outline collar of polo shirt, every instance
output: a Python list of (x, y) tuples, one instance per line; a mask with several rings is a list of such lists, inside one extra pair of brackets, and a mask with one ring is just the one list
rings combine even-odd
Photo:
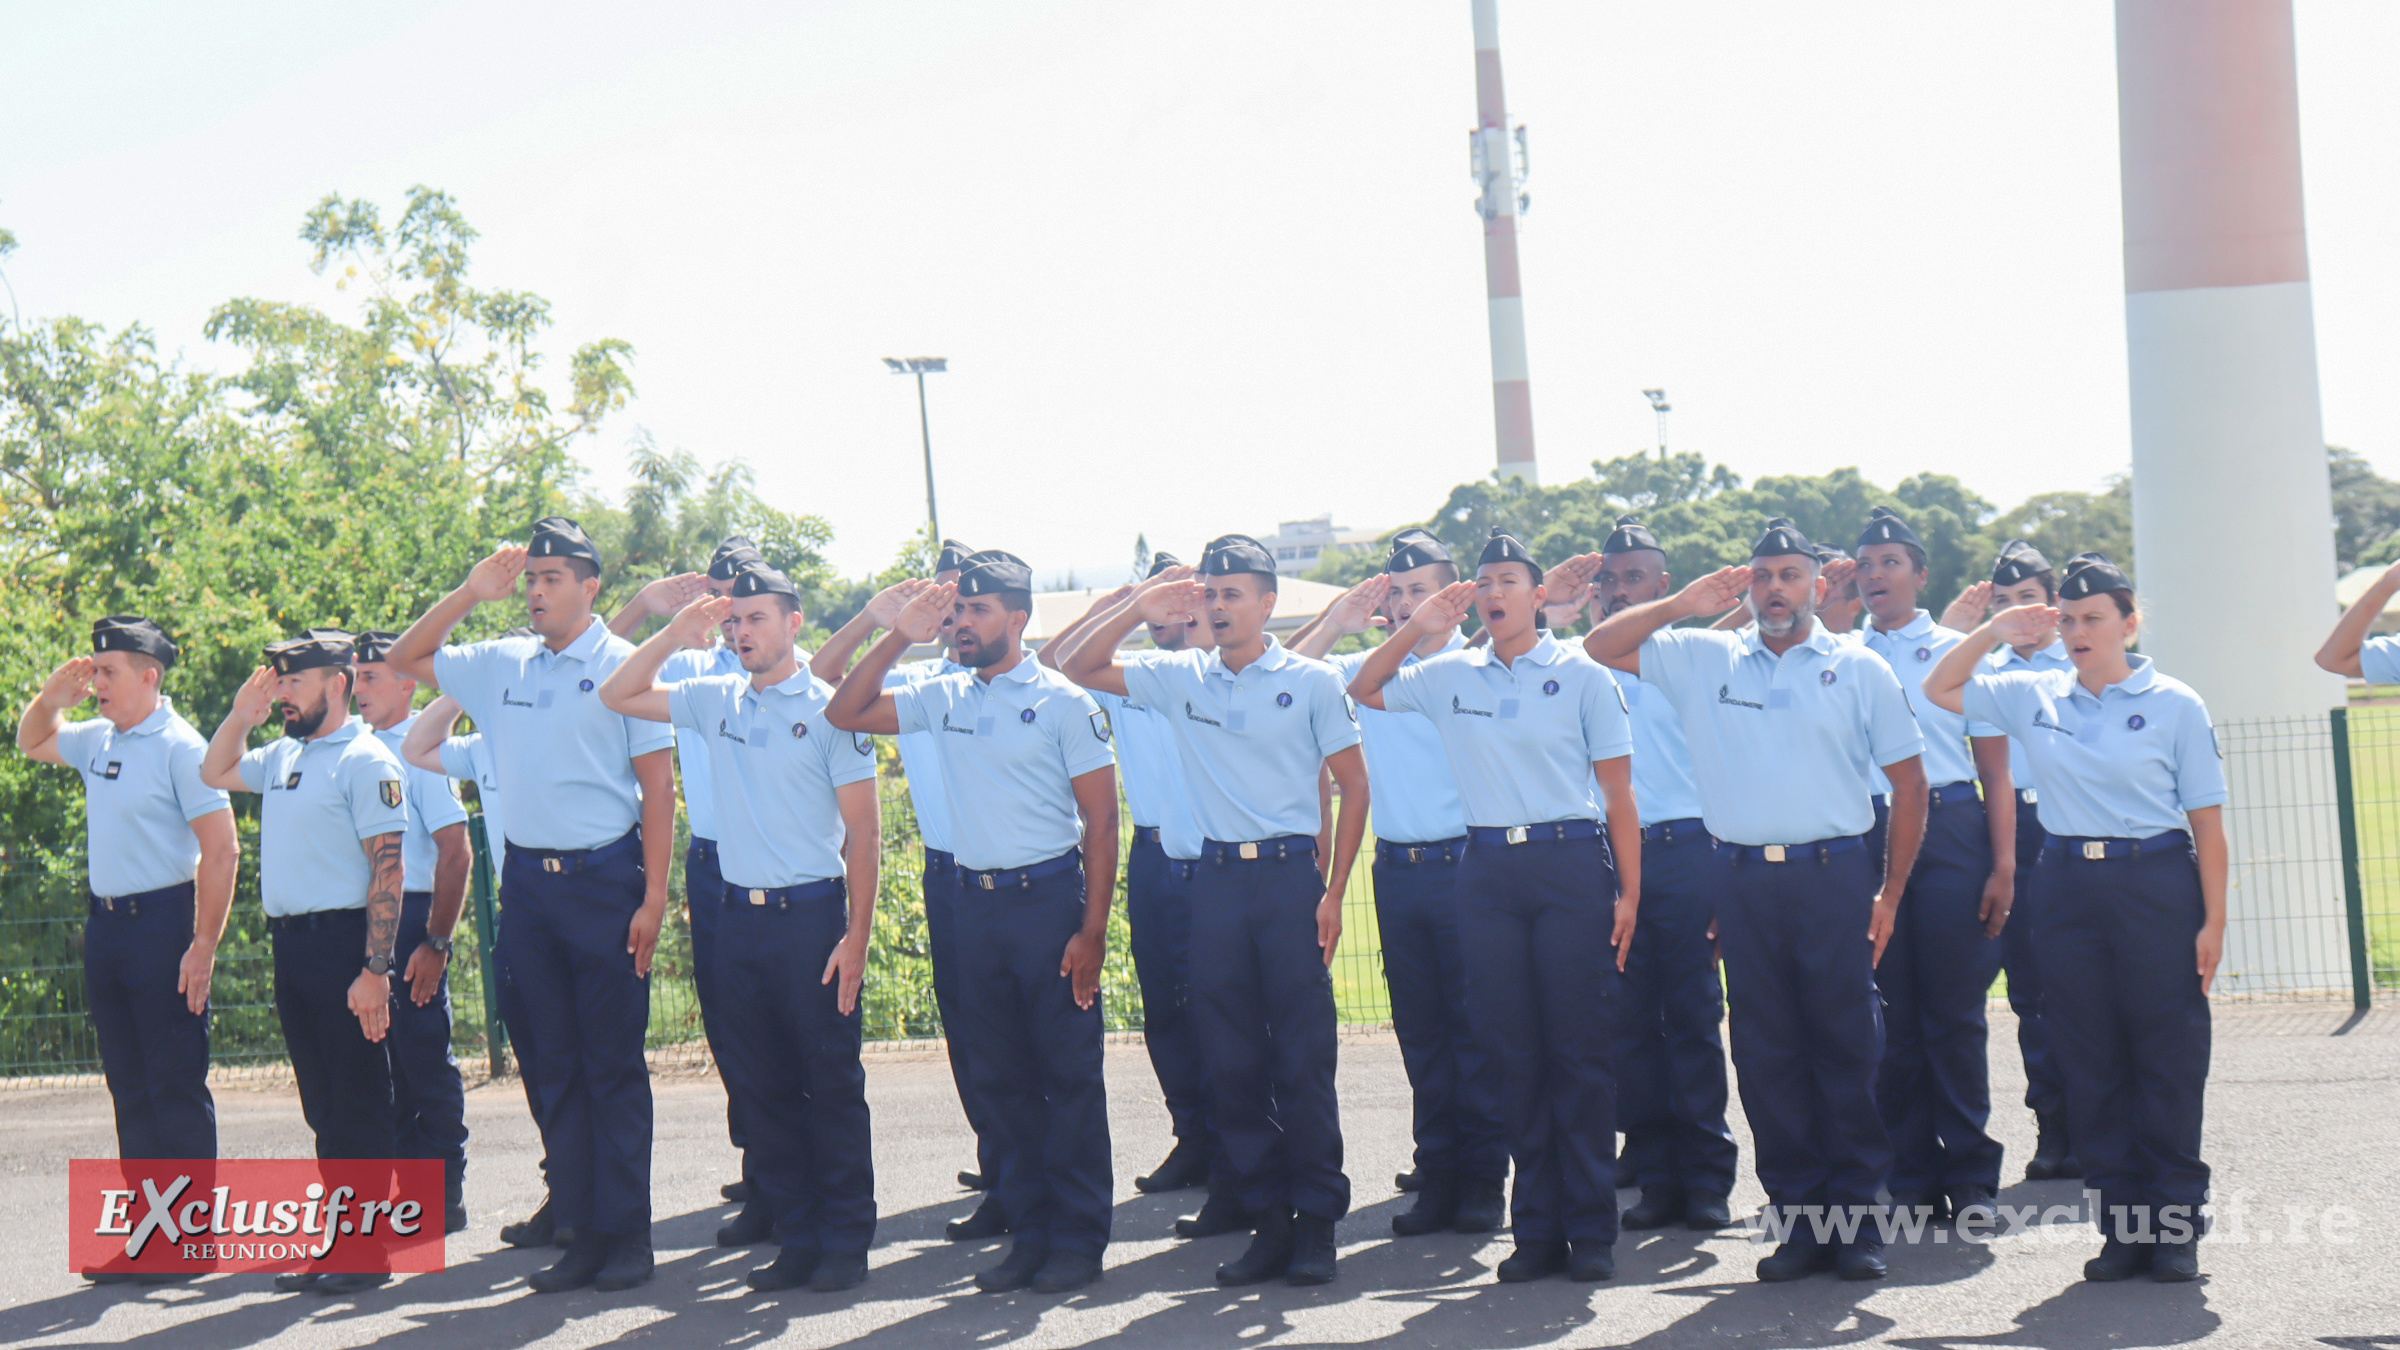
[(1028, 683), (1038, 678), (1043, 667), (1039, 665), (1036, 653), (1029, 647), (1021, 645), (1019, 660), (1011, 669), (984, 682), (988, 685), (1006, 682), (1017, 683)]
[(586, 629), (563, 650), (554, 651), (538, 637), (534, 638), (539, 652), (555, 659), (570, 659), (589, 664), (609, 635), (606, 626), (596, 614), (591, 617)]
[[(2101, 699), (2113, 694), (2138, 695), (2147, 692), (2154, 684), (2156, 676), (2155, 668), (2150, 658), (2137, 653), (2127, 653), (2126, 657), (2132, 672), (2123, 680), (2103, 688)], [(2071, 680), (2070, 691), (2073, 696), (2082, 699), (2094, 699), (2078, 677)]]
[[(2033, 659), (2021, 655), (2011, 646), (2002, 643), (1994, 649), (2000, 665), (2030, 665)], [(2052, 643), (2036, 652), (2035, 656), (2063, 662), (2071, 662), (2063, 641), (2055, 638)]]
[(1933, 617), (1929, 611), (1919, 608), (1908, 623), (1896, 629), (1886, 630), (1877, 627), (1870, 618), (1867, 624), (1868, 635), (1894, 640), (1917, 640), (1929, 635), (1936, 625)]
[(339, 728), (307, 742), (302, 742), (303, 746), (340, 744), (357, 738), (365, 728), (364, 720), (353, 715)]
[(162, 694), (157, 696), (157, 705), (151, 713), (133, 727), (113, 733), (121, 738), (155, 734), (165, 729), (175, 715), (170, 698)]
[[(1297, 659), (1273, 634), (1264, 635), (1265, 648), (1261, 656), (1246, 667), (1244, 671), (1255, 670), (1278, 671)], [(1203, 671), (1204, 675), (1221, 675), (1229, 679), (1238, 679), (1237, 675), (1225, 666), (1220, 648), (1211, 648)]]
[(808, 692), (815, 677), (806, 664), (801, 664), (792, 676), (785, 680), (761, 690), (747, 681), (743, 684), (741, 692), (744, 699), (753, 703), (757, 702), (761, 694), (769, 692), (792, 696), (800, 696)]
[[(1809, 636), (1791, 650), (1806, 649), (1825, 654), (1831, 654), (1840, 645), (1841, 637), (1827, 631), (1820, 618), (1813, 618)], [(1755, 622), (1740, 630), (1738, 636), (1742, 643), (1745, 656), (1767, 650), (1760, 630)]]
[[(1517, 659), (1539, 666), (1546, 666), (1564, 658), (1566, 650), (1548, 630), (1542, 630), (1535, 644)], [(1470, 659), (1476, 663), (1487, 666), (1499, 664), (1492, 644), (1488, 642), (1475, 650)]]

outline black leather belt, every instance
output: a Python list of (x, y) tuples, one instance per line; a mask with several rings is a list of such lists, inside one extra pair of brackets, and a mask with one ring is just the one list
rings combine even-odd
[(1136, 842), (1158, 845), (1162, 845), (1162, 827), (1136, 825), (1133, 830), (1133, 836)]
[(2191, 846), (2191, 836), (2184, 830), (2172, 830), (2142, 839), (2099, 837), (2074, 837), (2045, 834), (2044, 850), (2058, 849), (2066, 856), (2089, 861), (2136, 857), (2188, 850)]
[(1679, 818), (1654, 823), (1643, 828), (1642, 835), (1645, 841), (1674, 843), (1679, 837), (1708, 837), (1703, 820), (1699, 818)]
[(1553, 842), (1598, 837), (1601, 828), (1599, 823), (1583, 818), (1508, 827), (1470, 827), (1468, 838), (1475, 845), (1514, 845), (1532, 842)]
[(1377, 840), (1378, 860), (1388, 865), (1415, 865), (1428, 862), (1456, 863), (1462, 856), (1468, 838), (1464, 835), (1450, 839), (1421, 843), (1401, 843)]
[(521, 858), (541, 871), (554, 874), (579, 872), (605, 865), (639, 849), (641, 842), (639, 826), (610, 843), (584, 850), (548, 850), (523, 847), (512, 842), (505, 845), (510, 858)]
[[(1969, 802), (1981, 802), (1978, 784), (1971, 782), (1958, 782), (1932, 787), (1929, 791), (1929, 805), (1939, 807)], [(1875, 806), (1889, 810), (1887, 794), (1873, 794), (1872, 801)]]
[(690, 837), (689, 844), (691, 850), (705, 854), (712, 858), (716, 857), (718, 850), (718, 843), (713, 839), (696, 836)]
[(1315, 859), (1316, 839), (1307, 835), (1290, 835), (1256, 841), (1228, 842), (1210, 839), (1203, 842), (1203, 858), (1214, 864), (1255, 861), (1279, 862), (1302, 857), (1313, 863)]
[(926, 846), (924, 850), (924, 870), (928, 872), (953, 869), (956, 865), (954, 855), (945, 851)]
[(723, 903), (729, 907), (754, 907), (787, 910), (793, 906), (814, 903), (830, 898), (837, 899), (846, 896), (846, 879), (830, 878), (792, 887), (776, 888), (743, 888), (727, 883), (724, 888)]
[(959, 874), (963, 889), (989, 891), (1026, 886), (1032, 881), (1063, 872), (1081, 865), (1080, 849), (1076, 850), (1020, 868), (979, 871), (960, 867)]
[(366, 910), (362, 907), (322, 910), (283, 916), (267, 916), (269, 931), (284, 932), (322, 930), (365, 924)]
[(1822, 862), (1832, 855), (1863, 847), (1865, 836), (1838, 836), (1832, 838), (1793, 845), (1727, 846), (1737, 862), (1787, 863), (1815, 859)]
[(90, 912), (107, 913), (138, 916), (143, 906), (190, 905), (194, 901), (196, 890), (194, 882), (184, 882), (168, 887), (122, 896), (108, 897), (88, 893)]

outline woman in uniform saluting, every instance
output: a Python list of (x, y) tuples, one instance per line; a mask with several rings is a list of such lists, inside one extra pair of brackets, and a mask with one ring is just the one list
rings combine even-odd
[[(2070, 561), (2055, 607), (2027, 604), (2000, 612), (1947, 655), (1923, 686), (1933, 703), (2000, 726), (2023, 745), (2038, 771), (2045, 838), (2037, 866), (2044, 911), (2035, 935), (2046, 984), (2046, 1009), (2066, 1087), (2070, 1129), (2089, 1189), (2099, 1191), (2104, 1250), (2084, 1267), (2089, 1281), (2121, 1280), (2146, 1270), (2158, 1281), (2192, 1280), (2209, 1174), (2199, 1151), (2211, 1032), (2207, 995), (2223, 951), (2228, 854), (2221, 815), (2228, 791), (2205, 705), (2194, 691), (2127, 650), (2141, 626), (2131, 581), (2102, 555), (2088, 552)], [(1995, 646), (2042, 647), (2055, 628), (2074, 669), (1991, 671), (1984, 662)]]

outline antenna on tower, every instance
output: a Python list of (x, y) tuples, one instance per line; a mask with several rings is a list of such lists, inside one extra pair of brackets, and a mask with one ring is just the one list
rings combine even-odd
[(1475, 44), (1478, 126), (1471, 134), (1471, 173), (1479, 188), (1476, 208), (1484, 223), (1488, 311), (1492, 357), (1498, 472), (1503, 479), (1533, 483), (1538, 479), (1533, 437), (1522, 296), (1519, 272), (1516, 221), (1531, 205), (1524, 187), (1530, 166), (1526, 129), (1522, 126), (1510, 127), (1503, 96), (1495, 0), (1471, 0)]

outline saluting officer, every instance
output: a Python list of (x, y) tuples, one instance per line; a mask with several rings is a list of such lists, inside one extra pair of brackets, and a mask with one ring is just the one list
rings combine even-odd
[[(1393, 1232), (1406, 1237), (1447, 1229), (1471, 1233), (1492, 1232), (1503, 1223), (1510, 1145), (1501, 1121), (1501, 1067), (1479, 1041), (1469, 1016), (1467, 975), (1460, 937), (1458, 871), (1467, 849), (1467, 819), (1439, 724), (1431, 715), (1382, 710), (1379, 701), (1358, 701), (1363, 754), (1374, 795), (1377, 848), (1372, 870), (1378, 929), (1394, 1027), (1413, 1094), (1415, 1204), (1392, 1219)], [(1395, 637), (1433, 596), (1461, 579), (1447, 547), (1426, 530), (1409, 528), (1394, 536), (1383, 572), (1351, 589), (1290, 641), (1294, 653), (1327, 660), (1348, 686), (1373, 651), (1326, 656), (1340, 637), (1366, 631), (1380, 605)], [(1400, 660), (1403, 670), (1466, 646), (1454, 623), (1423, 634)]]
[[(267, 661), (246, 681), (206, 749), (201, 776), (212, 786), (261, 794), (261, 893), (272, 939), (276, 1007), (300, 1099), (320, 1159), (386, 1159), (395, 1156), (392, 1074), (386, 1045), (404, 879), (402, 840), (408, 821), (404, 768), (384, 743), (348, 712), (354, 682), (352, 637), (336, 629), (310, 629), (301, 637), (267, 647)], [(305, 1273), (275, 1277), (278, 1290), (344, 1294), (380, 1286), (389, 1275)], [(245, 751), (246, 737), (280, 706), (284, 737)]]
[(447, 775), (406, 765), (403, 746), (417, 716), (413, 705), (418, 683), (392, 670), (384, 660), (395, 633), (369, 630), (355, 636), (355, 694), (360, 716), (395, 757), (402, 760), (409, 818), (402, 842), (403, 896), (396, 952), (405, 954), (402, 997), (396, 998), (389, 1040), (399, 1157), (442, 1160), (445, 1179), (445, 1232), (462, 1232), (468, 1222), (462, 1196), (467, 1130), (463, 1083), (452, 1049), (452, 1015), (447, 973), (472, 863), (465, 811)]
[[(1156, 1170), (1134, 1181), (1143, 1193), (1170, 1192), (1209, 1182), (1212, 1189), (1200, 1215), (1176, 1220), (1179, 1236), (1206, 1236), (1243, 1228), (1241, 1208), (1208, 1117), (1206, 1077), (1190, 1003), (1190, 879), (1199, 859), (1201, 835), (1171, 723), (1161, 711), (1102, 690), (1091, 694), (1109, 718), (1127, 807), (1135, 823), (1125, 874), (1130, 947), (1142, 993), (1144, 1046), (1160, 1084), (1176, 1144)], [(1102, 596), (1089, 611), (1045, 644), (1038, 659), (1054, 670), (1110, 612), (1131, 602), (1132, 585)], [(1213, 649), (1214, 634), (1195, 613), (1147, 628), (1154, 652)], [(1148, 578), (1183, 564), (1175, 555), (1162, 551), (1152, 557)], [(1128, 660), (1155, 659), (1136, 651)]]
[[(18, 747), (33, 760), (76, 769), (86, 785), (89, 914), (82, 947), (87, 1001), (114, 1110), (121, 1159), (215, 1158), (217, 1154), (214, 1101), (206, 1082), (209, 1054), (208, 1006), (215, 956), (228, 916), (240, 851), (226, 792), (202, 780), (204, 741), (159, 689), (180, 653), (156, 623), (137, 615), (112, 615), (93, 623), (91, 655), (71, 658), (53, 672), (24, 710), (15, 733)], [(72, 723), (61, 719), (88, 696), (100, 715)], [(122, 1275), (93, 1275), (94, 1282), (124, 1282)]]
[[(735, 568), (725, 595), (693, 603), (633, 654), (602, 686), (603, 701), (628, 716), (674, 722), (682, 742), (707, 741), (723, 880), (714, 894), (689, 896), (695, 912), (709, 907), (718, 940), (715, 975), (728, 1080), (744, 1084), (754, 1206), (769, 1215), (780, 1254), (748, 1277), (751, 1287), (766, 1292), (803, 1285), (823, 1293), (853, 1288), (864, 1280), (876, 1215), (858, 1003), (879, 872), (879, 802), (873, 741), (835, 731), (824, 717), (833, 689), (801, 667), (793, 645), (806, 624), (797, 590), (782, 573), (753, 560)], [(741, 671), (663, 682), (662, 671), (721, 629)]]
[[(1355, 719), (1331, 666), (1293, 654), (1267, 632), (1278, 588), (1273, 556), (1253, 538), (1228, 534), (1206, 546), (1197, 579), (1175, 567), (1144, 583), (1132, 605), (1100, 625), (1064, 660), (1076, 682), (1162, 709), (1173, 722), (1205, 841), (1192, 892), (1193, 993), (1217, 1132), (1256, 1235), (1244, 1255), (1216, 1271), (1221, 1285), (1252, 1285), (1282, 1275), (1293, 1284), (1326, 1284), (1335, 1274), (1334, 1228), (1349, 1206), (1336, 1093), (1336, 1017), (1330, 973), (1340, 934), (1342, 900), (1365, 827), (1369, 790)], [(1218, 645), (1141, 662), (1117, 661), (1114, 651), (1136, 622), (1165, 623), (1202, 608)], [(1340, 786), (1342, 804), (1331, 865), (1319, 873), (1316, 838), (1324, 823), (1318, 781), (1328, 768)]]
[[(1097, 992), (1118, 861), (1117, 788), (1108, 721), (1089, 695), (1032, 658), (1021, 638), (1031, 614), (1031, 569), (1012, 553), (988, 550), (969, 557), (957, 583), (921, 592), (902, 610), (893, 627), (845, 676), (827, 712), (833, 725), (855, 733), (934, 732), (956, 851), (959, 989), (974, 1078), (992, 1107), (1003, 1140), (995, 1192), (1017, 1239), (1003, 1263), (975, 1277), (986, 1291), (1068, 1292), (1096, 1279), (1110, 1232), (1113, 1177), (1102, 1063), (1103, 1021)], [(936, 637), (949, 611), (960, 673), (886, 689), (885, 675), (908, 646)]]
[[(1895, 1155), (1887, 1187), (1893, 1206), (1919, 1209), (1934, 1221), (1980, 1207), (1988, 1221), (1997, 1198), (2003, 1149), (1988, 1133), (1990, 1107), (1985, 1001), (2001, 960), (2000, 935), (2009, 921), (2016, 883), (2015, 802), (2005, 738), (1997, 728), (1924, 703), (1922, 688), (1935, 663), (1963, 638), (1917, 605), (1928, 575), (1925, 547), (1904, 518), (1879, 505), (1855, 542), (1856, 582), (1870, 620), (1860, 639), (1893, 670), (1917, 715), (1925, 743), (1922, 761), (1930, 784), (1926, 834), (1875, 979), (1883, 998), (1887, 1040), (1876, 1089)], [(1888, 807), (1880, 772), (1875, 801), (1879, 825)]]
[[(2035, 935), (2046, 979), (2045, 1004), (2087, 1188), (2100, 1193), (2093, 1219), (2106, 1241), (2084, 1270), (2086, 1280), (2113, 1282), (2145, 1271), (2162, 1283), (2194, 1279), (2210, 1170), (2200, 1156), (2203, 1100), (2211, 1046), (2210, 985), (2222, 956), (2228, 870), (2222, 811), (2229, 792), (2205, 704), (2193, 690), (2127, 649), (2139, 634), (2140, 616), (2130, 580), (2102, 555), (2088, 552), (2069, 562), (2056, 607), (2014, 607), (1986, 623), (1943, 659), (1925, 685), (1929, 699), (2023, 738), (2042, 785), (2046, 842), (2038, 864), (2043, 915)], [(1997, 644), (2044, 646), (2053, 632), (2064, 638), (2074, 670), (1989, 672), (1982, 664)]]
[[(1872, 1220), (1892, 1155), (1874, 1092), (1883, 1038), (1874, 966), (1889, 936), (1925, 826), (1924, 740), (1891, 668), (1864, 648), (1816, 628), (1812, 616), (1827, 592), (1814, 550), (1789, 519), (1769, 520), (1748, 566), (1720, 569), (1665, 600), (1633, 606), (1603, 621), (1586, 640), (1589, 654), (1660, 689), (1682, 718), (1708, 829), (1730, 856), (1732, 870), (1717, 912), (1732, 1008), (1733, 1056), (1773, 1219), (1793, 1225), (1777, 1251), (1757, 1264), (1761, 1280), (1788, 1280), (1833, 1267), (1846, 1279), (1880, 1279), (1886, 1268)], [(1884, 858), (1865, 847), (1875, 821), (1869, 774), (1880, 767), (1892, 787)], [(1738, 633), (1667, 626), (1731, 608), (1746, 593), (1755, 625)], [(1811, 1207), (1832, 1226), (1820, 1229), (1807, 1219)]]
[[(952, 1241), (982, 1241), (1009, 1232), (1009, 1221), (993, 1189), (1000, 1169), (1001, 1136), (991, 1106), (976, 1085), (967, 1038), (956, 1032), (965, 1019), (956, 978), (963, 958), (957, 949), (955, 855), (936, 732), (912, 732), (895, 737), (923, 850), (920, 884), (936, 1003), (943, 1024), (946, 1049), (963, 1112), (976, 1139), (977, 1169), (958, 1173), (961, 1186), (988, 1193), (971, 1216), (946, 1224), (945, 1233)], [(819, 648), (810, 661), (812, 673), (834, 685), (842, 680), (853, 658), (878, 631), (890, 629), (907, 601), (933, 585), (954, 584), (973, 551), (956, 540), (942, 540), (931, 579), (909, 579), (884, 590)], [(885, 689), (959, 673), (951, 615), (946, 611), (936, 640), (939, 650), (931, 657), (895, 665), (885, 677)]]
[[(469, 712), (492, 747), (509, 810), (500, 941), (540, 1047), (543, 1132), (555, 1225), (574, 1228), (575, 1239), (559, 1262), (527, 1279), (538, 1293), (593, 1285), (610, 1291), (636, 1287), (654, 1273), (650, 1236), (651, 1093), (644, 1046), (649, 1014), (648, 975), (666, 904), (674, 805), (669, 729), (613, 713), (598, 699), (597, 686), (632, 650), (591, 612), (601, 586), (599, 552), (574, 521), (553, 516), (536, 523), (528, 546), (497, 549), (393, 644), (386, 661), (417, 679), (434, 679)], [(443, 646), (451, 630), (480, 603), (509, 600), (522, 576), (534, 637)]]
[[(1641, 893), (1633, 946), (1623, 972), (1616, 1071), (1619, 1125), (1625, 1137), (1619, 1177), (1639, 1183), (1642, 1199), (1619, 1216), (1622, 1228), (1642, 1231), (1681, 1222), (1694, 1231), (1715, 1231), (1732, 1223), (1728, 1202), (1739, 1154), (1726, 1120), (1729, 1093), (1721, 1031), (1725, 1000), (1711, 932), (1720, 895), (1730, 875), (1707, 828), (1681, 719), (1668, 699), (1634, 676), (1610, 671), (1630, 713), (1634, 750), (1631, 772), (1643, 830)], [(1601, 619), (1674, 593), (1664, 550), (1637, 516), (1621, 516), (1604, 543), (1593, 595)]]
[[(1511, 1211), (1516, 1249), (1495, 1271), (1501, 1282), (1531, 1281), (1563, 1269), (1576, 1281), (1610, 1278), (1616, 1234), (1614, 1007), (1639, 908), (1642, 840), (1631, 774), (1632, 733), (1623, 701), (1603, 668), (1539, 628), (1546, 593), (1539, 566), (1520, 542), (1496, 528), (1479, 557), (1475, 578), (1448, 586), (1416, 606), (1409, 620), (1363, 662), (1348, 689), (1362, 707), (1421, 714), (1434, 725), (1455, 774), (1469, 838), (1458, 871), (1458, 932), (1476, 1035), (1502, 1069), (1504, 1116), (1517, 1171)], [(1404, 665), (1405, 655), (1455, 630), (1472, 604), (1491, 636), (1487, 645)]]

